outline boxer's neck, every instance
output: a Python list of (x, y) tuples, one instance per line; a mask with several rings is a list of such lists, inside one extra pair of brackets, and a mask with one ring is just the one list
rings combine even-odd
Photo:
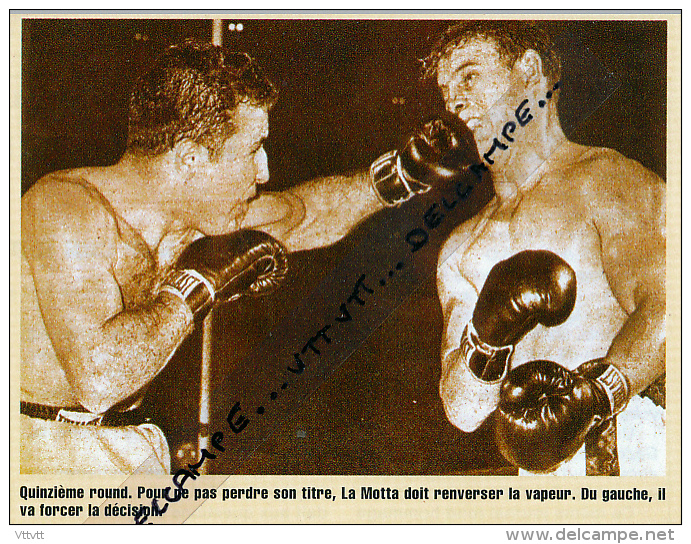
[(534, 188), (543, 177), (553, 159), (567, 141), (559, 123), (556, 107), (550, 107), (545, 116), (536, 116), (529, 125), (525, 137), (518, 139), (509, 149), (505, 160), (491, 168), (494, 180), (495, 191), (500, 201), (511, 201)]

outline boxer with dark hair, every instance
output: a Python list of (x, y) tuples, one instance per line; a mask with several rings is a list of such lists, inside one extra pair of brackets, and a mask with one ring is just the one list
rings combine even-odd
[[(320, 247), (337, 241), (362, 219), (385, 206), (396, 206), (435, 183), (434, 169), (425, 168), (425, 157), (439, 157), (456, 141), (447, 127), (447, 137), (433, 141), (415, 137), (415, 156), (403, 149), (406, 167), (372, 178), (367, 172), (348, 177), (334, 176), (309, 182), (284, 192), (257, 194), (257, 185), (269, 180), (264, 141), (268, 135), (269, 109), (278, 97), (273, 86), (250, 56), (192, 40), (170, 47), (136, 85), (130, 100), (128, 147), (114, 166), (80, 168), (49, 174), (38, 181), (22, 198), (21, 423), (20, 466), (21, 473), (165, 473), (171, 470), (167, 442), (159, 428), (138, 418), (136, 408), (149, 382), (163, 369), (179, 345), (214, 304), (249, 295), (261, 295), (278, 287), (286, 271), (286, 251)], [(416, 181), (416, 172), (426, 177)]]
[[(583, 446), (593, 429), (613, 434), (616, 415), (620, 474), (665, 474), (665, 409), (640, 394), (665, 376), (665, 183), (649, 170), (611, 149), (587, 147), (567, 140), (560, 125), (557, 104), (560, 63), (547, 33), (530, 21), (468, 21), (449, 29), (426, 62), (427, 73), (435, 76), (448, 111), (458, 116), (473, 132), (481, 153), (492, 148), (494, 139), (508, 133), (510, 144), (484, 156), (497, 194), (482, 212), (455, 229), (443, 248), (438, 265), (438, 288), (445, 320), (440, 393), (448, 419), (459, 429), (470, 433), (494, 413), (499, 448), (509, 461), (528, 471), (562, 474), (584, 474)], [(612, 439), (607, 463), (588, 458), (588, 468), (608, 466), (616, 474), (617, 460)], [(527, 98), (533, 116), (517, 129), (516, 109)]]
[(234, 124), (232, 113), (241, 102), (269, 109), (278, 98), (278, 92), (253, 59), (245, 53), (228, 52), (209, 43), (187, 40), (181, 44), (172, 46), (149, 71), (139, 78), (130, 96), (129, 107), (128, 140), (127, 147), (131, 153), (154, 155), (170, 150), (181, 140), (186, 138), (203, 145), (214, 155), (219, 153), (226, 139), (239, 128)]
[(542, 60), (544, 74), (547, 79), (548, 84), (552, 85), (559, 80), (561, 69), (561, 61), (559, 56), (556, 52), (549, 33), (542, 27), (531, 22), (526, 21), (469, 20), (450, 27), (445, 31), (435, 44), (431, 53), (424, 59), (425, 77), (436, 77), (441, 59), (471, 39), (480, 37), (493, 42), (503, 65), (510, 68), (526, 52), (531, 50), (536, 52)]

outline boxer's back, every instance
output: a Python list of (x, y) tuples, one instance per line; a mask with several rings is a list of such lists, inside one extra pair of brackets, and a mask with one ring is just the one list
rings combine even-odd
[[(65, 406), (79, 405), (79, 401), (69, 382), (64, 362), (59, 361), (51, 336), (61, 332), (50, 324), (57, 312), (70, 312), (78, 320), (81, 313), (88, 314), (103, 306), (115, 308), (132, 307), (146, 303), (160, 275), (146, 245), (139, 235), (118, 217), (107, 201), (89, 181), (89, 169), (80, 169), (46, 176), (37, 182), (22, 199), (21, 326), (21, 400), (50, 405)], [(84, 286), (84, 290), (94, 289), (88, 305), (60, 297), (63, 282), (78, 282), (79, 278), (63, 276), (59, 268), (62, 261), (79, 267), (108, 268), (118, 289), (101, 286)]]

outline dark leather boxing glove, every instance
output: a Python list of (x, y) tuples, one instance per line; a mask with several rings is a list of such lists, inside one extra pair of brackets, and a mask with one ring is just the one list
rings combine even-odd
[(195, 317), (203, 317), (216, 304), (234, 300), (244, 295), (260, 295), (269, 293), (281, 284), (287, 271), (286, 250), (279, 242), (266, 233), (250, 230), (242, 230), (230, 234), (204, 237), (192, 242), (182, 253), (176, 263), (174, 269), (167, 277), (161, 289), (173, 293), (187, 303)]
[(486, 381), (495, 381), (503, 376), (514, 345), (539, 324), (551, 327), (563, 323), (573, 311), (576, 298), (576, 276), (572, 268), (556, 254), (543, 250), (526, 250), (496, 264), (490, 272), (479, 295), (472, 318), (462, 335), (461, 344), (462, 352), (472, 372), (478, 377)]
[(386, 206), (396, 206), (410, 199), (413, 195), (426, 192), (439, 181), (454, 182), (461, 176), (466, 175), (471, 165), (478, 165), (482, 163), (472, 133), (459, 118), (447, 112), (443, 112), (425, 124), (420, 131), (409, 139), (400, 151), (396, 150), (388, 152), (377, 159), (370, 167), (370, 176), (375, 193)]
[(537, 360), (520, 366), (510, 372), (501, 389), (499, 406), (496, 411), (496, 439), (499, 449), (505, 458), (515, 465), (533, 472), (549, 471), (578, 451), (590, 430), (607, 418), (617, 414), (625, 408), (629, 395), (629, 387), (626, 378), (615, 366), (597, 362), (585, 363), (574, 373), (551, 361)]

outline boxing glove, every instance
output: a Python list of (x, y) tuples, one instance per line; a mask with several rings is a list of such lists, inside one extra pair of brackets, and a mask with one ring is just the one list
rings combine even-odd
[(244, 295), (260, 295), (269, 293), (281, 284), (287, 271), (286, 251), (280, 243), (266, 233), (250, 230), (242, 230), (230, 234), (204, 237), (192, 242), (182, 253), (161, 288), (179, 297), (185, 301), (196, 318), (205, 316), (215, 303), (221, 303), (235, 300)]
[(551, 361), (538, 360), (524, 364), (511, 371), (501, 387), (500, 400), (496, 413), (495, 432), (497, 444), (502, 455), (513, 464), (533, 472), (549, 471), (578, 451), (590, 430), (604, 420), (622, 411), (628, 402), (629, 388), (626, 378), (616, 367), (599, 362), (584, 363), (575, 373)]
[(495, 381), (503, 376), (514, 345), (539, 324), (550, 327), (563, 323), (573, 311), (576, 298), (576, 275), (568, 263), (555, 254), (545, 250), (526, 250), (496, 264), (490, 272), (479, 295), (471, 320), (464, 330), (461, 340), (461, 351), (472, 372), (479, 378), (486, 381)]
[(370, 177), (374, 191), (383, 204), (390, 207), (398, 205), (410, 199), (413, 195), (426, 192), (434, 185), (441, 181), (453, 183), (462, 176), (466, 175), (470, 166), (482, 163), (472, 133), (459, 118), (447, 112), (443, 112), (425, 124), (417, 133), (410, 137), (400, 151), (394, 150), (379, 157), (370, 167)]

